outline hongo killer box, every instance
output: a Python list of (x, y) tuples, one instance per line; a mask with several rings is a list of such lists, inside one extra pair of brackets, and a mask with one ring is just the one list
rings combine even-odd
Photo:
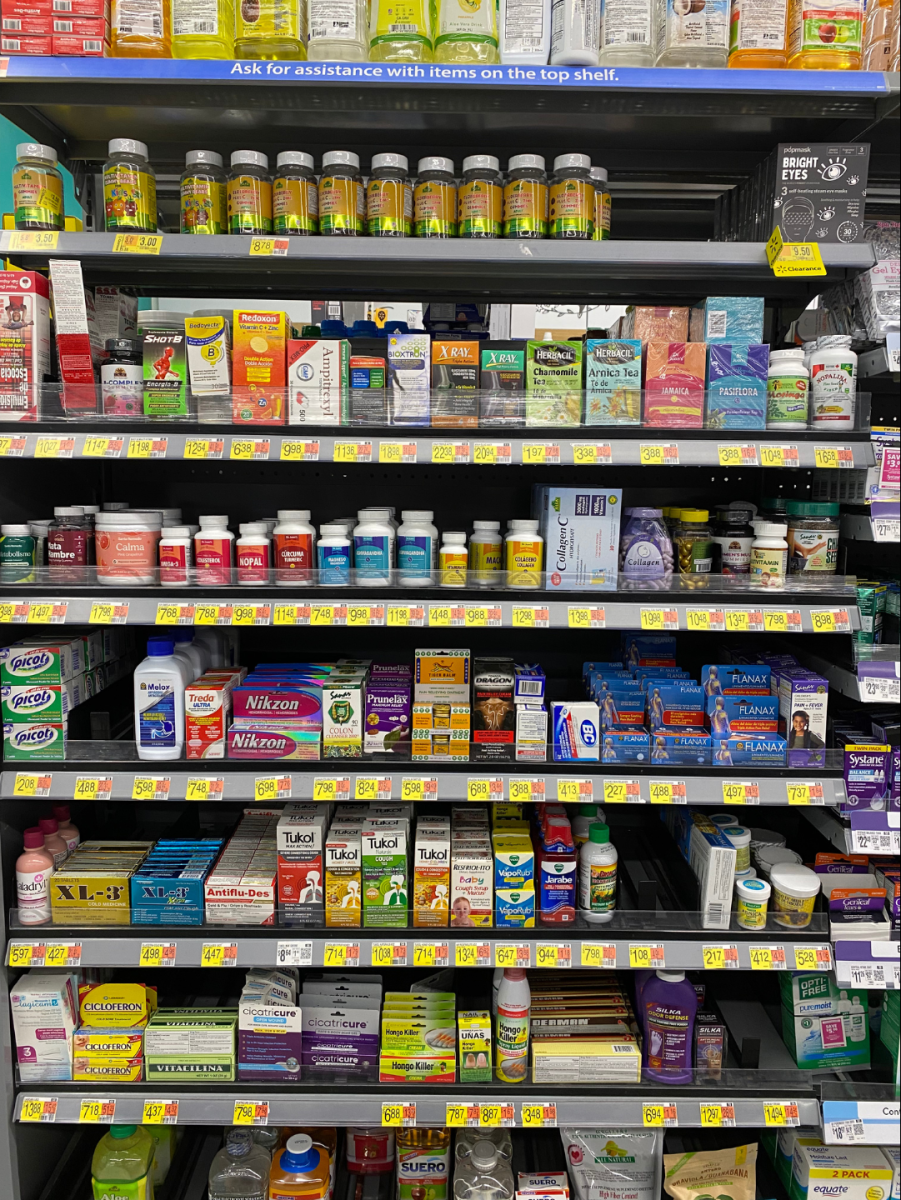
[(37, 420), (40, 386), (50, 369), (49, 283), (45, 277), (34, 272), (0, 271), (0, 421), (33, 421)]

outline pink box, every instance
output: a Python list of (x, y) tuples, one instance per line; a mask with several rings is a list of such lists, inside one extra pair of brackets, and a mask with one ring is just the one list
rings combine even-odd
[(246, 681), (233, 691), (234, 719), (238, 721), (253, 722), (257, 725), (302, 730), (322, 730), (322, 685), (311, 681), (295, 685)]
[(45, 276), (36, 272), (0, 271), (0, 421), (36, 421), (40, 387), (50, 368), (49, 282)]
[[(110, 17), (110, 7), (109, 0), (52, 0), (52, 10), (54, 14), (65, 15), (76, 17), (92, 17), (96, 18), (103, 17), (108, 21)], [(3, 0), (4, 5), (7, 0)]]
[(4, 38), (8, 36), (43, 37), (50, 37), (52, 33), (52, 15), (48, 12), (42, 12), (31, 15), (24, 14), (13, 17), (7, 15), (5, 10), (2, 17), (2, 30)]
[(91, 37), (86, 38), (67, 35), (54, 35), (52, 38), (53, 56), (106, 57), (110, 55), (110, 43), (103, 39)]
[(4, 34), (0, 40), (0, 52), (4, 55), (12, 55), (49, 56), (52, 51), (52, 38), (39, 36), (17, 36)]
[(0, 0), (0, 12), (4, 18), (31, 17), (42, 15), (50, 17), (52, 12), (50, 0)]
[(706, 343), (651, 341), (647, 345), (645, 388), (645, 426), (656, 427), (685, 428), (702, 428), (704, 421)]

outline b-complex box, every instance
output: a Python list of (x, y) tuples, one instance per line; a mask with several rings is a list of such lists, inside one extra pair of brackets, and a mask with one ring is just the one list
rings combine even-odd
[(16, 1049), (16, 1058), (22, 1083), (54, 1080), (65, 1081), (72, 1079), (73, 1036), (78, 1024), (77, 976), (31, 970), (20, 978), (11, 988), (10, 1003)]
[(327, 927), (360, 927), (362, 920), (362, 847), (360, 826), (333, 826), (328, 833), (325, 844), (325, 922)]
[(41, 385), (50, 371), (50, 339), (49, 284), (46, 277), (37, 272), (0, 271), (0, 421), (35, 422), (38, 416)]
[(314, 340), (289, 340), (287, 347), (288, 369), (288, 425), (344, 425), (348, 423), (348, 396), (350, 343), (344, 339), (318, 339)]
[(413, 923), (415, 928), (438, 927), (447, 928), (449, 918), (451, 845), (448, 825), (424, 829), (421, 821), (417, 828), (414, 845), (413, 866)]
[(690, 310), (689, 323), (689, 339), (693, 342), (705, 342), (709, 345), (725, 343), (762, 343), (764, 330), (764, 297), (708, 297)]
[(183, 416), (188, 414), (186, 349), (184, 332), (165, 331), (157, 332), (148, 330), (143, 333), (143, 415), (150, 417)]
[(276, 837), (278, 864), (279, 903), (283, 921), (292, 925), (321, 926), (324, 918), (324, 845), (326, 837), (326, 816), (284, 814), (278, 822)]
[(496, 658), (479, 658), (473, 662), (472, 695), (472, 761), (515, 761), (515, 714), (514, 693), (515, 673), (512, 659)]
[(408, 832), (405, 822), (387, 822), (381, 825), (365, 824), (361, 834), (362, 853), (363, 927), (372, 928), (404, 927), (408, 924), (409, 894)]
[(548, 587), (565, 590), (608, 585), (617, 579), (622, 489), (536, 487), (533, 496), (533, 509), (540, 522), (540, 531), (546, 542), (545, 555)]
[(390, 408), (390, 424), (400, 426), (428, 426), (430, 419), (431, 352), (429, 335), (424, 333), (394, 334), (387, 338), (388, 381)]
[(668, 428), (702, 428), (704, 423), (704, 401), (706, 370), (706, 343), (652, 341), (647, 344), (645, 378), (645, 425), (649, 427)]
[(364, 682), (362, 678), (333, 675), (324, 682), (321, 691), (322, 715), (322, 745), (324, 758), (360, 758), (363, 752)]
[(764, 429), (766, 424), (766, 406), (769, 357), (769, 346), (764, 344), (726, 343), (709, 346), (707, 381), (707, 405), (708, 427), (720, 429)]
[(286, 362), (287, 338), (285, 312), (235, 310), (233, 318), (234, 347), (233, 354), (233, 422), (280, 425), (285, 423), (286, 407)]
[(477, 428), (479, 421), (479, 351), (481, 343), (475, 339), (436, 340), (431, 345), (432, 401), (431, 426), (441, 428)]
[(642, 349), (640, 340), (620, 339), (586, 339), (585, 367), (585, 425), (625, 424), (638, 425), (641, 418), (641, 395)]
[(578, 426), (581, 420), (582, 366), (582, 343), (573, 341), (528, 341), (526, 349), (526, 397), (525, 420), (526, 426)]

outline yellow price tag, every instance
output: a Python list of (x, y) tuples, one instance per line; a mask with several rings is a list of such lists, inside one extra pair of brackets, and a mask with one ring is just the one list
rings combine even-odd
[(80, 1102), (79, 1123), (113, 1123), (115, 1114), (116, 1101), (112, 1099), (85, 1099)]
[(302, 606), (291, 604), (276, 604), (273, 610), (273, 624), (283, 626), (288, 625), (292, 626), (298, 623), (299, 613)]
[(672, 627), (672, 623), (667, 623), (667, 610), (649, 609), (642, 608), (640, 614), (641, 626), (642, 630), (662, 632)]
[[(170, 947), (165, 944), (151, 944), (143, 943), (141, 947), (139, 955), (139, 966), (146, 968), (159, 967), (163, 966), (167, 957), (167, 951)], [(171, 957), (174, 959), (174, 952)]]
[(587, 780), (563, 779), (558, 777), (557, 784), (557, 802), (590, 802), (593, 798), (593, 781)]
[(680, 781), (651, 781), (649, 785), (650, 798), (651, 804), (660, 804), (687, 803), (686, 784)]
[(799, 1124), (799, 1115), (796, 1103), (764, 1102), (764, 1109), (765, 1125), (769, 1127), (792, 1126)]
[(543, 781), (526, 779), (511, 778), (508, 783), (508, 794), (510, 802), (517, 802), (530, 801), (533, 796), (533, 791), (537, 793), (539, 797), (543, 796)]
[(476, 465), (497, 465), (498, 459), (498, 450), (497, 445), (486, 443), (475, 443), (473, 446), (473, 460)]
[(795, 277), (822, 276), (827, 274), (818, 243), (814, 242), (804, 243), (783, 243), (778, 256), (770, 265), (776, 277)]
[(477, 778), (472, 778), (467, 780), (467, 800), (471, 802), (486, 801), (497, 801), (503, 799), (503, 784), (501, 779)]
[(495, 943), (494, 948), (494, 966), (500, 968), (528, 968), (531, 960), (531, 953), (529, 944)]
[(738, 953), (737, 946), (733, 944), (726, 945), (702, 945), (702, 952), (704, 968), (711, 970), (738, 969)]
[(221, 787), (215, 785), (221, 784), (222, 780), (215, 780), (208, 778), (189, 778), (186, 787), (186, 801), (204, 801), (209, 799), (212, 793), (221, 792)]
[(86, 437), (82, 452), (82, 457), (101, 457), (105, 456), (110, 447), (112, 439), (105, 437)]
[(840, 465), (838, 448), (830, 446), (817, 446), (814, 448), (815, 466), (820, 469), (838, 469)]
[(13, 944), (9, 946), (8, 957), (8, 965), (12, 967), (24, 968), (31, 966), (34, 952), (34, 946), (30, 944)]
[(264, 777), (255, 779), (254, 784), (254, 801), (264, 803), (290, 799), (291, 793), (291, 777)]
[(250, 1101), (236, 1101), (234, 1105), (232, 1124), (238, 1126), (264, 1126), (268, 1124), (269, 1110), (269, 1103), (265, 1101), (248, 1100)]
[(251, 238), (249, 246), (249, 256), (253, 257), (260, 256), (272, 256), (275, 248), (275, 238), (266, 238), (258, 237), (256, 238)]
[(446, 627), (451, 625), (451, 611), (448, 606), (434, 605), (429, 605), (428, 623), (430, 627)]
[(179, 1100), (155, 1100), (149, 1099), (144, 1101), (141, 1123), (145, 1125), (173, 1125), (177, 1123), (179, 1106)]
[(527, 1128), (553, 1128), (557, 1126), (557, 1107), (556, 1102), (535, 1102), (529, 1103), (523, 1102), (521, 1109), (522, 1127)]
[(66, 966), (70, 958), (70, 954), (74, 948), (68, 944), (51, 944), (46, 947), (44, 967), (55, 967), (57, 968)]
[(469, 628), (476, 627), (488, 627), (488, 611), (485, 607), (467, 605), (464, 610), (465, 625)]
[(556, 944), (536, 943), (536, 967), (548, 969), (561, 968), (569, 968), (572, 964), (571, 944), (567, 943)]
[(407, 961), (407, 943), (375, 942), (371, 948), (371, 965), (380, 967), (405, 966)]
[(638, 780), (610, 779), (603, 780), (604, 803), (640, 803), (640, 785)]
[(663, 465), (664, 461), (663, 446), (660, 444), (642, 444), (640, 447), (640, 462), (642, 466), (650, 466)]
[(74, 790), (74, 798), (77, 800), (95, 800), (101, 785), (101, 781), (97, 778), (77, 777)]
[(719, 465), (723, 467), (736, 467), (742, 465), (742, 448), (738, 445), (718, 445), (718, 457)]
[(652, 969), (659, 970), (665, 968), (665, 957), (663, 945), (637, 945), (629, 944), (629, 964), (631, 969)]
[(358, 944), (338, 943), (325, 943), (323, 959), (325, 967), (359, 966), (359, 948)]
[(830, 970), (832, 963), (831, 953), (828, 946), (802, 946), (796, 945), (794, 948), (795, 966), (797, 970), (809, 971), (814, 970)]
[(357, 461), (358, 451), (357, 443), (341, 442), (336, 441), (334, 445), (333, 458), (335, 462), (353, 463)]
[(722, 781), (722, 787), (723, 799), (725, 804), (740, 804), (753, 803), (759, 800), (759, 787), (757, 783), (745, 781), (733, 782)]
[(789, 805), (799, 805), (803, 806), (812, 804), (811, 795), (811, 788), (809, 784), (793, 784), (789, 782), (786, 786), (787, 788), (787, 799)]
[(479, 1106), (462, 1103), (447, 1103), (446, 1108), (446, 1126), (452, 1128), (463, 1128), (470, 1125), (477, 1126), (479, 1122)]
[(381, 1123), (383, 1127), (414, 1127), (416, 1123), (416, 1106), (414, 1102), (390, 1103), (386, 1102), (381, 1105)]
[(616, 947), (612, 944), (603, 944), (595, 942), (582, 942), (581, 947), (581, 966), (585, 968), (602, 968), (615, 967), (616, 961)]
[(201, 960), (201, 967), (212, 967), (235, 966), (237, 957), (237, 948), (235, 944), (209, 943), (204, 943), (202, 947)]
[(46, 1123), (55, 1121), (58, 1101), (54, 1098), (26, 1097), (23, 1100), (19, 1118), (20, 1122), (35, 1122)]
[(17, 774), (15, 779), (14, 788), (14, 796), (29, 797), (34, 797), (38, 792), (40, 781), (40, 776)]
[(311, 625), (316, 626), (330, 626), (334, 618), (334, 606), (322, 605), (313, 605), (311, 609)]
[(26, 251), (56, 250), (58, 246), (59, 231), (13, 231), (10, 235), (8, 246), (9, 252)]
[(159, 255), (163, 244), (163, 235), (159, 234), (119, 234), (115, 236), (112, 249), (113, 253), (127, 253), (149, 255)]
[(63, 444), (63, 439), (56, 437), (39, 437), (36, 442), (34, 458), (56, 458), (61, 456)]
[(338, 787), (338, 780), (335, 778), (314, 778), (313, 797), (314, 801), (330, 801), (336, 798)]
[(436, 946), (431, 943), (414, 943), (413, 965), (416, 967), (431, 967), (435, 965), (436, 955)]
[(780, 946), (752, 946), (748, 948), (752, 970), (765, 970), (784, 969), (786, 966), (784, 948)]
[(674, 1127), (678, 1125), (677, 1109), (675, 1104), (665, 1103), (657, 1104), (643, 1104), (642, 1109), (643, 1126), (654, 1128)]
[(725, 1102), (723, 1103), (701, 1103), (700, 1108), (701, 1128), (709, 1128), (735, 1127), (735, 1111), (733, 1102)]
[(502, 1107), (500, 1103), (482, 1103), (479, 1107), (479, 1123), (480, 1127), (500, 1127), (502, 1118)]
[(542, 444), (527, 443), (523, 445), (522, 456), (522, 462), (526, 465), (530, 465), (545, 464), (547, 460), (547, 446)]
[[(460, 967), (474, 967), (480, 965), (479, 960), (480, 956), (479, 953), (480, 947), (477, 943), (463, 942), (458, 942), (455, 946), (455, 966)], [(487, 953), (488, 947), (485, 943), (484, 948)], [(487, 954), (485, 954), (486, 961), (485, 965), (487, 965)]]
[(403, 779), (401, 787), (402, 796), (400, 797), (405, 801), (422, 801), (425, 797), (425, 781), (422, 779)]
[(138, 776), (133, 779), (132, 800), (144, 801), (156, 799), (167, 798), (170, 785), (170, 777), (142, 777)]

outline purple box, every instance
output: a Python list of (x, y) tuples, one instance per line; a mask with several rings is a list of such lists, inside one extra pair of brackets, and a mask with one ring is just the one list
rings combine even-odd
[(882, 912), (886, 902), (885, 888), (879, 885), (876, 878), (871, 874), (864, 875), (849, 873), (845, 875), (832, 875), (823, 880), (823, 890), (830, 912), (853, 913)]
[[(302, 1060), (304, 1070), (320, 1075), (345, 1076), (378, 1080), (380, 1043), (380, 1013), (378, 1008), (359, 1007), (369, 1002), (356, 1001), (328, 1004), (328, 996), (314, 997), (305, 995), (301, 999), (303, 1006)], [(315, 1001), (321, 1001), (320, 1006), (314, 1006)]]
[(276, 1084), (299, 1081), (301, 1077), (302, 1049), (302, 1017), (300, 1008), (289, 1006), (269, 1006), (251, 1003), (243, 1003), (239, 1005), (237, 1080), (246, 1082), (257, 1081)]
[(844, 762), (844, 779), (847, 798), (841, 805), (842, 814), (863, 810), (883, 810), (886, 805), (886, 796), (889, 790), (892, 767), (892, 748), (886, 745), (845, 745)]
[(901, 808), (901, 747), (893, 747), (892, 752), (892, 780), (887, 803), (887, 811), (898, 812)]
[(233, 720), (251, 720), (257, 724), (265, 722), (283, 728), (322, 730), (322, 682), (308, 682), (293, 684), (274, 682), (250, 682), (246, 681), (232, 690)]
[(378, 682), (371, 680), (366, 684), (364, 708), (364, 754), (392, 753), (409, 756), (412, 727), (411, 707), (412, 703), (412, 687), (408, 680), (387, 679)]

